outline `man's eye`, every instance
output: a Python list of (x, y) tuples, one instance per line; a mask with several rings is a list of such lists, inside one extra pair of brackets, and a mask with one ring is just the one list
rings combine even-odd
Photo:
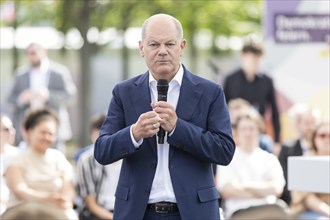
[(155, 43), (151, 43), (153, 44), (148, 44), (152, 47), (157, 47), (159, 45)]
[(173, 43), (169, 43), (165, 45), (167, 45), (167, 47), (174, 47), (176, 45)]

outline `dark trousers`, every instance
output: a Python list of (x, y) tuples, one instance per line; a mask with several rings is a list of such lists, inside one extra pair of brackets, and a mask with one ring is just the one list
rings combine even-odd
[(156, 213), (155, 211), (147, 209), (144, 216), (143, 220), (181, 220), (180, 214), (179, 212), (169, 213)]

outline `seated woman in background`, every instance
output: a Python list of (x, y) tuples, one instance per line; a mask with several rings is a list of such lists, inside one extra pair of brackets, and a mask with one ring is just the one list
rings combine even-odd
[(26, 135), (26, 139), (28, 146), (27, 150), (18, 154), (8, 163), (8, 167), (5, 172), (7, 183), (11, 193), (10, 195), (8, 207), (16, 205), (22, 202), (32, 201), (36, 202), (47, 203), (64, 210), (70, 219), (78, 219), (76, 214), (72, 207), (75, 195), (75, 191), (72, 181), (72, 166), (66, 158), (64, 154), (57, 150), (51, 148), (55, 142), (58, 128), (58, 117), (51, 110), (45, 109), (33, 110), (26, 115), (23, 125)]
[[(330, 193), (318, 193), (304, 192), (292, 191), (292, 213), (298, 215), (298, 219), (309, 220), (317, 220), (330, 219)], [(330, 156), (330, 123), (329, 121), (323, 122), (317, 126), (312, 136), (312, 155), (323, 156)]]

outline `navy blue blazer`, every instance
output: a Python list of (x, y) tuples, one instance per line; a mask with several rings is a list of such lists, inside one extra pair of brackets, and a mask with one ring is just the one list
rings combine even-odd
[[(180, 214), (182, 219), (220, 219), (218, 201), (219, 195), (214, 184), (212, 168), (212, 163), (223, 165), (228, 165), (232, 159), (235, 149), (235, 145), (232, 138), (230, 120), (223, 91), (221, 86), (191, 73), (184, 67), (184, 73), (176, 111), (178, 119), (174, 133), (167, 139), (170, 145), (169, 158), (169, 171)], [(151, 101), (149, 86), (148, 72), (120, 83), (114, 89), (107, 116), (95, 145), (94, 155), (98, 162), (105, 165), (123, 158), (121, 173), (115, 195), (114, 219), (143, 219), (156, 169), (157, 163), (157, 149), (156, 136), (145, 138), (138, 150), (134, 147), (130, 135), (130, 126), (137, 121), (139, 115), (152, 110), (150, 105)]]

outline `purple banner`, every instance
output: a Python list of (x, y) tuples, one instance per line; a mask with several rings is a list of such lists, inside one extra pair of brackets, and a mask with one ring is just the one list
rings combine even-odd
[(274, 38), (277, 43), (298, 43), (319, 42), (323, 42), (330, 43), (330, 14), (275, 14), (274, 21)]

